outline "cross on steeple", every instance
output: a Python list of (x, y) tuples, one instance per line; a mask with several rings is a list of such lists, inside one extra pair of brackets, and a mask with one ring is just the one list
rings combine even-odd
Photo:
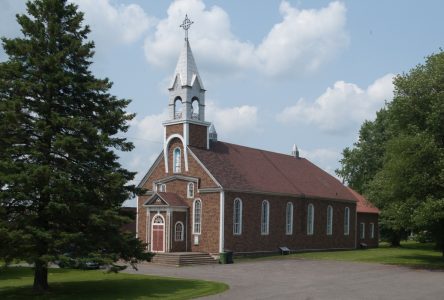
[(188, 31), (190, 27), (194, 22), (190, 20), (187, 16), (187, 13), (183, 22), (180, 26), (181, 27), (185, 30), (185, 40), (188, 40)]

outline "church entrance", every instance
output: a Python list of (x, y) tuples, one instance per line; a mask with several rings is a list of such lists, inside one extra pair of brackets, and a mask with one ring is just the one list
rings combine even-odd
[(165, 250), (165, 223), (164, 219), (161, 215), (157, 215), (153, 218), (152, 227), (152, 231), (151, 238), (152, 236), (151, 244), (151, 248), (153, 252), (164, 252)]

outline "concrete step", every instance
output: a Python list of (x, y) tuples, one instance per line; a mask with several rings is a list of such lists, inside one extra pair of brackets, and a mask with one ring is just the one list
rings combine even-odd
[(178, 266), (193, 265), (200, 265), (217, 264), (219, 261), (215, 259), (207, 253), (189, 253), (185, 252), (181, 253), (176, 253), (159, 253), (155, 254), (151, 261), (151, 262), (155, 264), (170, 265)]

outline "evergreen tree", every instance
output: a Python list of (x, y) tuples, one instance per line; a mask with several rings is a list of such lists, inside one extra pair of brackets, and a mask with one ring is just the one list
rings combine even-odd
[(125, 112), (129, 100), (119, 99), (109, 93), (112, 83), (107, 79), (96, 79), (89, 69), (92, 62), (94, 44), (86, 40), (90, 29), (83, 25), (83, 14), (77, 11), (77, 6), (64, 0), (35, 0), (27, 3), (27, 15), (17, 15), (24, 37), (12, 39), (2, 38), (3, 46), (10, 59), (0, 65), (0, 257), (6, 260), (23, 259), (35, 265), (34, 290), (43, 291), (48, 289), (47, 267), (50, 262), (67, 259), (67, 253), (72, 257), (109, 264), (121, 259), (134, 263), (143, 256), (143, 245), (133, 236), (121, 231), (121, 225), (131, 220), (120, 211), (122, 203), (136, 190), (127, 183), (133, 179), (134, 174), (122, 168), (114, 151), (131, 151), (134, 145), (116, 135), (129, 129), (127, 124), (134, 116)]

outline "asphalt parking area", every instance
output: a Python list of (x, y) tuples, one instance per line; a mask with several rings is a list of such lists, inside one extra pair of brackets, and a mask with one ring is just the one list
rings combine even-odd
[(230, 290), (221, 294), (204, 298), (207, 299), (319, 299), (444, 299), (444, 271), (419, 270), (402, 267), (377, 264), (328, 261), (296, 260), (270, 260), (266, 261), (251, 261), (225, 265), (192, 266), (180, 268), (150, 264), (139, 265), (139, 271), (129, 269), (125, 272), (133, 273), (208, 280), (225, 282), (230, 285)]

